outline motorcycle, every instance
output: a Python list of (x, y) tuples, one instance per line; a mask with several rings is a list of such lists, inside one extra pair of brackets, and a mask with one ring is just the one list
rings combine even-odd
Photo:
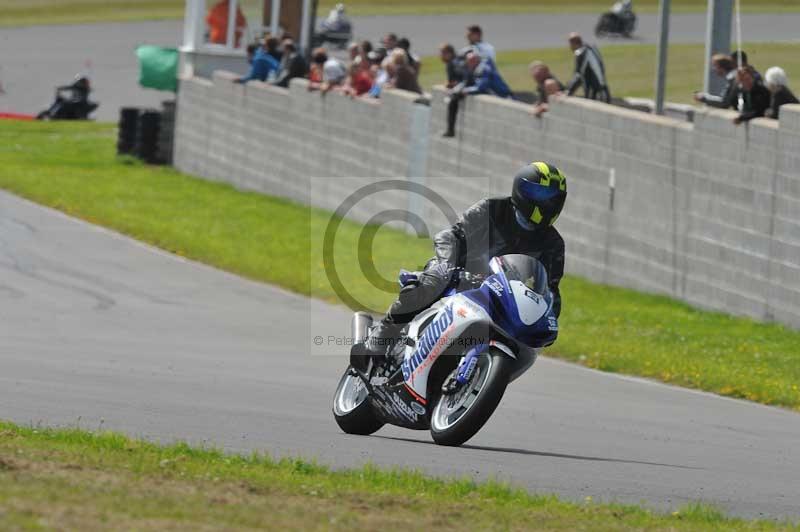
[(321, 46), (328, 41), (330, 43), (343, 50), (353, 38), (352, 24), (345, 14), (344, 4), (337, 4), (330, 12), (327, 18), (320, 23), (320, 27), (314, 36), (314, 46)]
[[(367, 337), (373, 320), (370, 315), (358, 312), (353, 316), (352, 331), (355, 344), (351, 353), (351, 363), (341, 378), (333, 398), (333, 415), (340, 428), (347, 434), (370, 435), (386, 424), (419, 430), (429, 430), (434, 441), (440, 445), (459, 446), (475, 435), (489, 419), (501, 401), (508, 384), (526, 372), (534, 363), (541, 348), (554, 343), (558, 333), (558, 323), (553, 311), (553, 296), (548, 287), (546, 270), (539, 261), (527, 255), (511, 254), (492, 258), (489, 264), (492, 273), (485, 278), (460, 271), (453, 285), (438, 302), (418, 315), (403, 329), (401, 341), (393, 345), (382, 362), (369, 357), (365, 367), (354, 355)], [(411, 272), (401, 271), (401, 286), (416, 277)]]
[(609, 35), (617, 35), (630, 38), (634, 32), (636, 27), (637, 17), (633, 11), (632, 0), (623, 0), (615, 3), (610, 12), (602, 14), (595, 28), (595, 33), (597, 37), (603, 37)]
[(75, 79), (72, 84), (63, 86), (57, 87), (55, 93), (55, 99), (51, 106), (37, 115), (37, 120), (84, 120), (88, 119), (90, 114), (100, 105), (87, 99), (91, 91), (91, 86), (88, 77), (79, 75)]

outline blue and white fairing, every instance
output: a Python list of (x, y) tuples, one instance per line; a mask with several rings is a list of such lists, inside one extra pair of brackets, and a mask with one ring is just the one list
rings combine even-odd
[(406, 347), (404, 361), (401, 367), (405, 387), (421, 406), (425, 406), (428, 398), (428, 376), (437, 359), (444, 354), (461, 355), (457, 379), (466, 381), (474, 366), (473, 360), (491, 345), (518, 361), (512, 380), (529, 368), (535, 360), (538, 348), (554, 343), (558, 333), (558, 322), (552, 310), (552, 294), (547, 287), (547, 276), (542, 264), (527, 255), (506, 255), (493, 258), (490, 264), (493, 274), (486, 279), (479, 288), (462, 292), (445, 298), (413, 320), (408, 331), (408, 337), (417, 340), (414, 344)]

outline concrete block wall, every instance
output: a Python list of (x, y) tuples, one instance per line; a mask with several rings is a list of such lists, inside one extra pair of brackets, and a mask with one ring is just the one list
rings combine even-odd
[[(379, 102), (308, 92), (305, 80), (295, 80), (288, 91), (260, 84), (234, 85), (231, 74), (216, 72), (211, 81), (194, 78), (183, 81), (178, 106), (175, 164), (184, 171), (333, 210), (358, 188), (392, 177), (426, 185), (458, 213), (482, 197), (508, 194), (515, 169), (537, 159), (557, 164), (568, 176), (569, 200), (557, 225), (567, 241), (567, 270), (596, 281), (668, 295), (701, 307), (800, 326), (800, 106), (783, 106), (780, 122), (758, 119), (739, 127), (732, 125), (733, 112), (698, 109), (693, 124), (581, 99), (569, 99), (551, 105), (550, 111), (536, 118), (530, 105), (483, 95), (464, 100), (455, 138), (444, 138), (446, 107), (444, 90), (434, 89), (429, 108), (416, 103), (417, 94), (387, 90)], [(386, 209), (407, 209), (421, 216), (431, 232), (447, 226), (446, 208), (413, 194), (397, 191), (360, 203), (347, 215), (364, 222)]]
[[(284, 197), (328, 209), (335, 209), (352, 193), (361, 187), (382, 179), (408, 176), (412, 138), (412, 107), (421, 107), (415, 103), (417, 96), (403, 91), (386, 90), (381, 102), (307, 91), (307, 80), (293, 80), (288, 90), (253, 81), (245, 85), (234, 83), (238, 75), (216, 70), (210, 80), (196, 77), (182, 80), (176, 122), (175, 165), (181, 170), (214, 180), (224, 181), (241, 188)], [(379, 212), (409, 203), (403, 193), (376, 194), (375, 201), (360, 202), (348, 215), (366, 222)], [(427, 106), (424, 110), (424, 125), (427, 132)]]

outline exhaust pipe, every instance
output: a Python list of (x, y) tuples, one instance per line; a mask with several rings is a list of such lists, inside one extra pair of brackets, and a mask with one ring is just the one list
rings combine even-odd
[(364, 343), (369, 333), (369, 329), (373, 324), (373, 319), (371, 315), (364, 312), (356, 312), (353, 316), (351, 324), (351, 334), (354, 344)]

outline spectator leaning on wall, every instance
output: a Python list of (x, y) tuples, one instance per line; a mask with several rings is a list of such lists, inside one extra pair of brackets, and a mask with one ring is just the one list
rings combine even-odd
[(410, 51), (411, 45), (409, 39), (405, 37), (403, 37), (398, 40), (398, 48), (403, 50), (407, 58), (407, 62), (408, 66), (414, 70), (416, 76), (418, 76), (421, 69), (421, 62), (420, 57)]
[(447, 122), (447, 130), (443, 133), (443, 137), (455, 137), (455, 124), (460, 102), (466, 95), (481, 94), (489, 94), (504, 98), (512, 97), (511, 90), (500, 75), (493, 61), (489, 57), (482, 59), (476, 52), (469, 52), (465, 58), (466, 70), (466, 76), (464, 81), (450, 89), (449, 94)]
[(768, 69), (765, 74), (766, 85), (771, 95), (770, 106), (765, 112), (765, 116), (770, 118), (779, 119), (779, 107), (785, 104), (796, 104), (800, 103), (797, 98), (788, 87), (788, 80), (786, 74), (782, 68), (776, 66)]
[(318, 89), (324, 94), (336, 87), (342, 85), (346, 81), (347, 73), (346, 67), (337, 59), (329, 57), (325, 48), (320, 47), (314, 50), (312, 54), (312, 61), (315, 73), (313, 78), (311, 78), (307, 89), (312, 90)]
[(456, 56), (454, 47), (449, 42), (441, 45), (439, 49), (441, 61), (445, 64), (447, 79), (446, 87), (449, 89), (453, 87), (464, 80), (465, 73), (464, 72), (465, 67), (463, 59)]
[[(390, 57), (383, 57), (380, 62), (372, 67), (374, 82), (368, 94), (372, 97), (379, 98), (383, 87), (389, 83), (394, 73), (394, 68)], [(381, 55), (376, 54), (375, 59), (377, 60)]]
[(595, 47), (584, 43), (581, 36), (575, 32), (568, 35), (569, 45), (575, 56), (575, 71), (572, 79), (567, 86), (567, 93), (572, 96), (581, 85), (584, 90), (584, 96), (589, 99), (600, 100), (610, 104), (611, 98), (605, 75), (604, 65), (599, 50)]
[(711, 67), (716, 75), (725, 79), (725, 83), (718, 94), (714, 94), (703, 92), (695, 92), (694, 97), (695, 101), (700, 102), (713, 107), (726, 109), (737, 107), (737, 103), (739, 91), (738, 84), (736, 80), (736, 68), (734, 63), (730, 56), (723, 54), (714, 54), (711, 59)]
[[(534, 61), (529, 66), (529, 72), (535, 83), (538, 97), (538, 103), (547, 103), (549, 95), (546, 89), (546, 83), (550, 80), (558, 86), (558, 91), (564, 91), (565, 87), (551, 72), (547, 65), (539, 61)], [(551, 92), (552, 90), (552, 83), (551, 85)]]
[(373, 81), (370, 71), (369, 65), (363, 62), (353, 62), (349, 67), (349, 75), (348, 80), (344, 87), (343, 92), (352, 97), (362, 96), (368, 92), (372, 87)]
[(770, 93), (762, 83), (756, 81), (754, 70), (751, 66), (745, 66), (738, 69), (737, 80), (741, 86), (743, 103), (740, 113), (733, 121), (737, 125), (757, 117), (763, 117), (770, 104), (771, 97)]
[[(277, 46), (277, 39), (271, 38), (266, 40), (264, 46), (257, 48), (253, 52), (250, 71), (246, 76), (233, 80), (238, 83), (245, 83), (252, 80), (266, 81), (271, 74), (277, 73), (280, 67), (278, 62), (268, 51), (267, 42), (271, 46)], [(248, 56), (252, 49), (248, 46)]]
[(404, 50), (398, 47), (391, 54), (389, 58), (391, 63), (391, 77), (389, 83), (391, 87), (421, 94), (422, 92), (417, 80), (416, 72), (408, 63), (408, 57)]
[(535, 116), (540, 117), (543, 113), (548, 111), (549, 109), (550, 102), (556, 101), (564, 96), (563, 87), (555, 78), (547, 78), (544, 83), (544, 91), (548, 101), (537, 103), (534, 109)]
[(304, 58), (297, 50), (294, 41), (290, 39), (282, 40), (282, 58), (279, 72), (274, 84), (283, 87), (288, 87), (290, 80), (294, 78), (300, 78), (305, 76), (307, 71), (307, 66)]
[(761, 75), (749, 62), (748, 58), (748, 54), (743, 50), (734, 50), (730, 55), (734, 65), (737, 69), (740, 66), (751, 66), (754, 79), (757, 83), (763, 83), (763, 79)]

